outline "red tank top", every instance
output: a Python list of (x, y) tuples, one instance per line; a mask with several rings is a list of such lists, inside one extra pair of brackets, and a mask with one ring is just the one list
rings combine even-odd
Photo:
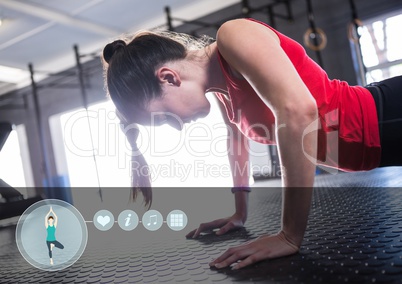
[[(291, 61), (303, 81), (315, 99), (318, 108), (319, 120), (317, 160), (318, 164), (347, 171), (359, 171), (372, 169), (379, 166), (381, 152), (377, 114), (374, 99), (366, 88), (358, 86), (349, 86), (346, 82), (338, 80), (330, 80), (325, 71), (308, 56), (305, 50), (299, 43), (280, 33), (264, 23), (249, 19), (268, 27), (276, 33), (280, 40), (280, 45)], [(227, 115), (231, 122), (235, 124), (245, 136), (255, 141), (266, 144), (274, 144), (275, 119), (273, 113), (260, 98), (246, 80), (237, 78), (231, 74), (229, 65), (218, 51), (218, 56), (226, 81), (228, 93), (228, 99), (224, 94), (216, 93), (219, 100), (225, 104)]]

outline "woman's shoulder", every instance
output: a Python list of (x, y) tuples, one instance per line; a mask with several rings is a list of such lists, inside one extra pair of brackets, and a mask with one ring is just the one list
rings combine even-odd
[(235, 19), (224, 22), (220, 27), (217, 32), (217, 40), (218, 44), (224, 40), (228, 38), (228, 37), (238, 39), (236, 38), (249, 36), (254, 34), (258, 34), (262, 32), (273, 37), (274, 39), (279, 40), (276, 30), (271, 27), (267, 24), (263, 22), (256, 20), (252, 18), (241, 18), (239, 19)]
[(216, 41), (218, 48), (222, 55), (230, 56), (230, 54), (242, 54), (247, 57), (257, 49), (265, 49), (270, 42), (280, 45), (280, 39), (274, 30), (265, 26), (263, 23), (250, 19), (235, 19), (223, 23), (217, 32)]

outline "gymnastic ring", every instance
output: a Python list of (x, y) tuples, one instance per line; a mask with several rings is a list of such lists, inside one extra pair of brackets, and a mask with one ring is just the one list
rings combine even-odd
[[(312, 28), (308, 28), (305, 33), (303, 38), (305, 46), (309, 48), (314, 51), (319, 51), (323, 50), (326, 46), (327, 42), (327, 38), (326, 35), (323, 30), (319, 28), (315, 28), (315, 32), (313, 32)], [(321, 40), (321, 41), (317, 46), (313, 43), (311, 43), (311, 38), (309, 37), (313, 34), (317, 34)]]
[(355, 42), (356, 44), (359, 40), (359, 38), (355, 36), (354, 32), (353, 32), (356, 27), (361, 27), (363, 26), (363, 22), (360, 19), (356, 18), (357, 19), (353, 19), (353, 20), (348, 26), (348, 36), (349, 40)]

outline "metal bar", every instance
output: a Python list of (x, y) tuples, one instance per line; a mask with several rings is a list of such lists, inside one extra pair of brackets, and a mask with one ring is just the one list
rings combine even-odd
[(100, 184), (100, 180), (98, 168), (95, 153), (94, 144), (92, 134), (88, 111), (88, 99), (84, 82), (84, 75), (82, 66), (80, 60), (80, 56), (78, 48), (78, 45), (74, 45), (74, 49), (76, 60), (77, 68), (78, 72), (77, 73), (79, 81), (79, 84), (83, 101), (83, 103), (87, 113), (87, 118), (89, 130), (90, 140), (92, 147), (92, 154), (94, 162), (96, 173), (97, 181), (99, 189), (98, 191), (100, 199), (103, 203), (103, 197), (102, 190)]
[(250, 12), (252, 13), (263, 12), (268, 12), (269, 9), (272, 9), (277, 6), (281, 4), (285, 4), (286, 8), (287, 15), (284, 15), (272, 12), (275, 17), (279, 17), (283, 19), (289, 20), (293, 20), (293, 16), (290, 3), (288, 2), (290, 1), (279, 1), (281, 2), (277, 2), (263, 6), (256, 8), (250, 8)]
[(170, 8), (171, 7), (167, 6), (166, 5), (165, 10), (166, 17), (168, 29), (170, 31), (174, 31), (174, 29), (172, 23), (171, 13)]
[(242, 13), (244, 17), (249, 18), (251, 17), (251, 10), (248, 0), (242, 0)]
[(402, 59), (401, 59), (390, 62), (387, 62), (381, 63), (377, 65), (370, 67), (366, 67), (367, 72), (373, 71), (374, 70), (387, 68), (391, 67), (395, 65), (402, 64)]
[(88, 100), (86, 90), (84, 83), (83, 72), (82, 66), (80, 61), (80, 57), (77, 44), (73, 46), (74, 49), (76, 60), (78, 75), (79, 84), (83, 101), (84, 108), (87, 109), (88, 107)]
[(53, 182), (51, 176), (49, 164), (47, 154), (46, 142), (43, 130), (43, 125), (42, 121), (41, 112), (37, 91), (37, 87), (36, 83), (34, 79), (34, 71), (32, 63), (29, 63), (28, 67), (29, 67), (31, 82), (33, 99), (34, 101), (34, 108), (37, 122), (38, 130), (39, 137), (42, 155), (41, 170), (42, 178), (45, 177), (45, 182), (48, 187), (53, 187)]
[(358, 18), (357, 13), (357, 11), (354, 0), (349, 0), (350, 5), (352, 13), (352, 19), (356, 19)]
[(173, 18), (171, 19), (176, 20), (186, 24), (193, 24), (208, 28), (210, 27), (219, 28), (219, 25), (217, 24), (212, 24), (196, 20), (186, 20), (179, 18)]
[(273, 13), (273, 16), (276, 18), (278, 18), (291, 21), (292, 19), (288, 16), (275, 13)]
[(73, 71), (68, 71), (70, 72), (65, 72), (58, 74), (47, 74), (51, 77), (53, 77), (54, 78), (47, 80), (52, 82), (46, 83), (36, 84), (36, 88), (38, 89), (42, 89), (51, 86), (49, 87), (56, 88), (58, 84), (59, 86), (66, 84), (66, 82), (64, 82), (66, 78), (70, 78), (71, 80), (73, 74), (76, 75)]
[(309, 23), (310, 26), (314, 33), (315, 31), (316, 33), (316, 28), (314, 18), (312, 6), (312, 4), (311, 0), (306, 0), (307, 4), (308, 19)]
[(94, 58), (98, 57), (99, 55), (102, 51), (100, 50), (98, 51), (93, 52), (91, 53), (85, 54), (81, 54), (80, 57), (83, 58), (89, 57)]
[(77, 88), (80, 86), (77, 84), (64, 84), (50, 83), (48, 84), (41, 85), (37, 88), (40, 89), (50, 88), (55, 89), (66, 89)]
[(367, 84), (366, 76), (367, 70), (366, 66), (364, 65), (362, 51), (361, 52), (360, 36), (358, 32), (359, 25), (358, 24), (358, 16), (357, 11), (354, 0), (350, 0), (349, 2), (351, 10), (352, 24), (349, 28), (354, 30), (352, 31), (348, 31), (352, 34), (349, 34), (350, 39), (350, 43), (353, 50), (354, 51), (352, 55), (353, 63), (357, 77), (357, 83), (363, 86)]
[(270, 21), (270, 25), (274, 28), (276, 28), (275, 15), (273, 11), (273, 7), (271, 6), (269, 6), (268, 9), (268, 17)]
[(290, 3), (290, 1), (288, 0), (286, 2), (285, 0), (286, 9), (289, 17), (288, 18), (289, 21), (293, 21), (294, 19)]
[[(306, 0), (307, 3), (308, 17), (309, 24), (311, 29), (314, 34), (317, 35), (317, 31), (315, 23), (313, 11), (312, 4), (311, 0)], [(317, 59), (319, 65), (323, 68), (323, 63), (321, 53), (319, 50), (315, 51), (315, 52)], [(317, 46), (319, 45), (317, 36), (315, 36), (313, 39), (314, 45)]]
[(60, 73), (44, 73), (48, 76), (55, 77), (59, 77), (64, 76), (62, 77), (74, 76), (76, 75), (75, 72), (71, 71), (64, 71)]

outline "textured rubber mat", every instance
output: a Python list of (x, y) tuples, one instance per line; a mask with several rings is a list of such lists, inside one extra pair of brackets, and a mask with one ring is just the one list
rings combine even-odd
[[(250, 196), (250, 214), (245, 228), (220, 237), (208, 233), (196, 240), (187, 240), (184, 236), (186, 232), (178, 234), (161, 234), (158, 239), (145, 241), (137, 239), (134, 234), (129, 238), (119, 239), (112, 233), (104, 234), (100, 242), (91, 242), (91, 238), (100, 233), (89, 226), (89, 238), (88, 245), (82, 257), (74, 264), (67, 269), (54, 272), (42, 271), (30, 266), (19, 254), (13, 238), (14, 226), (0, 229), (0, 283), (233, 283), (241, 282), (290, 283), (402, 283), (402, 188), (402, 168), (383, 168), (371, 172), (320, 176), (315, 180), (318, 187), (315, 191), (308, 229), (300, 253), (279, 259), (260, 262), (251, 267), (235, 271), (228, 268), (222, 270), (210, 269), (208, 263), (229, 247), (264, 234), (278, 231), (280, 224), (281, 202), (281, 192), (279, 188), (255, 188)], [(278, 183), (269, 181), (257, 184), (270, 186)]]

